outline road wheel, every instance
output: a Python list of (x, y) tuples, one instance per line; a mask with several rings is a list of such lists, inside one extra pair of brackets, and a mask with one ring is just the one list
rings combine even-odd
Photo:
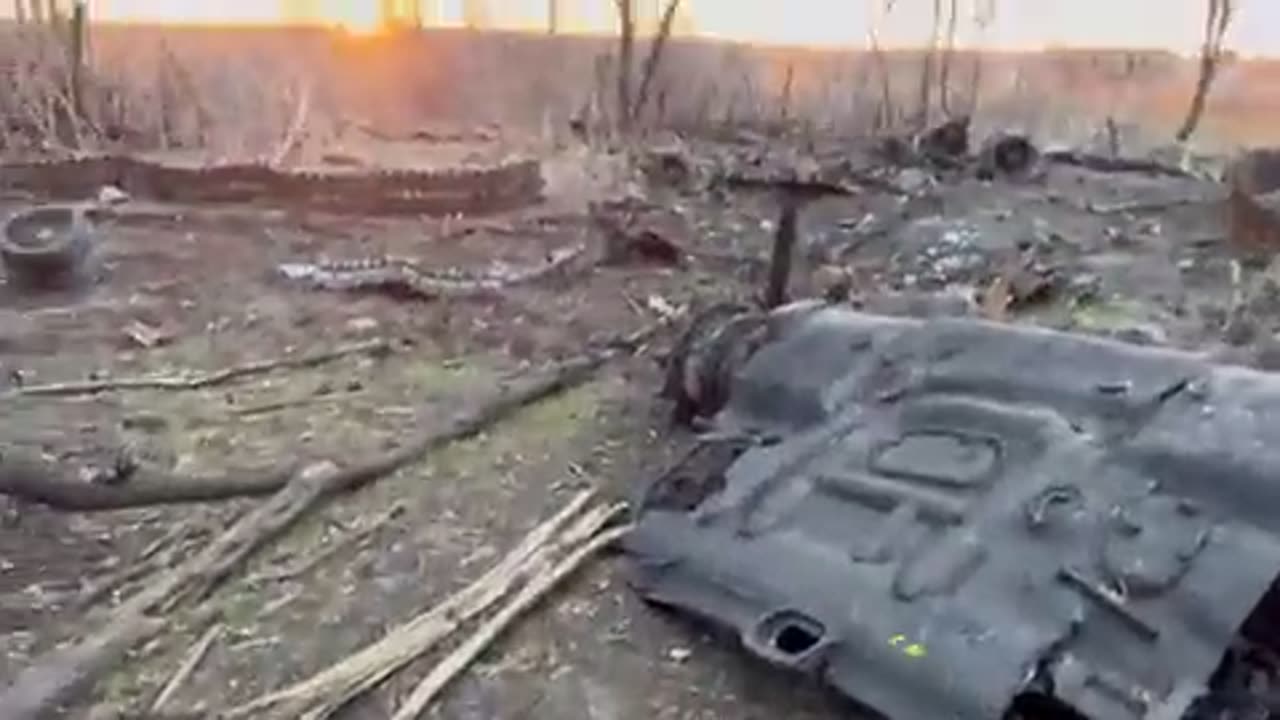
[(88, 260), (93, 246), (93, 229), (83, 207), (68, 205), (51, 205), (38, 207), (17, 213), (7, 220), (0, 235), (0, 255), (8, 282), (15, 287), (26, 290), (68, 289), (87, 281)]

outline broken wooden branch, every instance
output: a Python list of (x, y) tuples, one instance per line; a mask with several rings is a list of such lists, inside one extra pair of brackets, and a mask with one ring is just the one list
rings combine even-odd
[(534, 575), (523, 589), (492, 618), (485, 623), (458, 648), (441, 662), (414, 690), (393, 716), (391, 720), (413, 720), (419, 717), (445, 686), (455, 678), (521, 616), (532, 608), (598, 552), (622, 538), (631, 528), (624, 526), (606, 531), (591, 538), (554, 566)]
[(498, 602), (525, 574), (528, 567), (553, 550), (556, 536), (566, 524), (585, 508), (595, 495), (589, 490), (580, 493), (551, 518), (536, 527), (501, 561), (472, 583), (421, 615), (389, 631), (384, 637), (347, 658), (292, 686), (269, 694), (226, 712), (221, 716), (229, 720), (252, 717), (303, 718), (314, 720), (325, 718), (354, 698), (375, 687), (392, 674), (432, 649), (465, 622), (481, 614)]
[(670, 38), (681, 0), (667, 0), (665, 8), (661, 14), (657, 33), (652, 40), (648, 55), (644, 62), (638, 94), (633, 105), (628, 109), (633, 123), (641, 120), (649, 99), (654, 80), (664, 55), (664, 51)]
[(159, 572), (173, 564), (185, 549), (188, 541), (207, 533), (209, 528), (201, 527), (194, 528), (189, 524), (184, 523), (175, 526), (171, 531), (151, 546), (145, 549), (131, 565), (109, 576), (94, 581), (85, 586), (76, 601), (76, 605), (79, 609), (87, 611), (96, 606), (100, 601), (120, 588), (141, 578)]
[(118, 663), (132, 647), (159, 633), (165, 625), (163, 620), (149, 617), (137, 612), (119, 613), (99, 632), (86, 639), (46, 653), (39, 662), (23, 670), (8, 687), (0, 691), (0, 705), (7, 720), (37, 720), (48, 715), (54, 709), (69, 702), (93, 684), (98, 676)]
[[(512, 389), (508, 388), (487, 404), (455, 416), (443, 429), (427, 434), (402, 448), (343, 470), (332, 463), (316, 463), (297, 474), (287, 485), (237, 522), (199, 554), (161, 576), (106, 617), (98, 631), (68, 649), (44, 655), (24, 671), (12, 687), (0, 694), (0, 707), (32, 708), (31, 714), (11, 716), (25, 719), (65, 701), (66, 697), (91, 684), (111, 661), (145, 636), (145, 631), (157, 631), (165, 625), (162, 619), (153, 619), (150, 613), (163, 612), (192, 597), (203, 599), (249, 556), (290, 527), (327, 496), (356, 489), (416, 461), (434, 449), (473, 436), (528, 405), (588, 381), (596, 370), (617, 352), (613, 347), (560, 362), (546, 377)], [(638, 342), (648, 328), (621, 339), (619, 343)], [(73, 679), (50, 683), (48, 678)]]
[(249, 376), (285, 369), (301, 369), (328, 363), (355, 354), (385, 355), (392, 348), (388, 341), (380, 339), (357, 343), (298, 357), (285, 357), (242, 364), (214, 372), (183, 376), (167, 376), (109, 379), (25, 386), (0, 395), (0, 399), (15, 396), (70, 396), (122, 390), (194, 390), (206, 388)]
[(260, 404), (236, 409), (234, 414), (242, 418), (249, 418), (297, 408), (330, 403), (338, 403), (347, 402), (366, 395), (366, 393), (358, 392), (348, 392), (335, 394), (315, 395)]
[(1141, 173), (1182, 178), (1195, 178), (1194, 174), (1177, 167), (1153, 160), (1117, 157), (1117, 158), (1071, 150), (1065, 151), (1047, 151), (1042, 156), (1045, 161), (1084, 168), (1096, 172), (1125, 173)]
[(430, 433), (399, 449), (347, 468), (341, 468), (331, 463), (317, 465), (302, 473), (215, 543), (207, 557), (193, 577), (196, 595), (202, 597), (208, 593), (253, 552), (290, 526), (326, 496), (352, 491), (417, 461), (435, 449), (474, 436), (500, 420), (535, 402), (586, 382), (608, 357), (608, 352), (574, 358), (559, 364), (546, 377), (513, 390), (505, 389), (498, 397), (476, 409), (456, 415), (442, 430)]
[(279, 491), (294, 473), (293, 466), (219, 476), (180, 476), (144, 468), (137, 470), (120, 484), (105, 484), (86, 482), (70, 467), (19, 451), (4, 449), (0, 451), (0, 494), (43, 504), (63, 511), (102, 511), (144, 506), (224, 500), (239, 497), (267, 495)]
[(1209, 0), (1201, 52), (1199, 75), (1193, 97), (1185, 118), (1175, 135), (1176, 140), (1181, 143), (1186, 142), (1197, 129), (1206, 107), (1210, 88), (1219, 70), (1223, 57), (1223, 41), (1226, 30), (1230, 25), (1237, 4), (1231, 0)]
[[(141, 468), (116, 485), (84, 482), (73, 469), (26, 453), (0, 448), (0, 495), (6, 495), (68, 511), (101, 511), (155, 505), (218, 501), (241, 497), (257, 497), (279, 492), (297, 473), (300, 463), (219, 476), (187, 477)], [(505, 400), (499, 397), (491, 409), (498, 416), (582, 382), (614, 352), (633, 352), (670, 319), (666, 319), (626, 336), (621, 336), (606, 344), (604, 348), (563, 362), (551, 370), (547, 378), (515, 392)], [(352, 468), (338, 485), (346, 486), (350, 480), (382, 466), (377, 463), (400, 459), (384, 458), (365, 468)], [(436, 439), (424, 452), (457, 439), (460, 435)], [(494, 421), (485, 415), (477, 419), (480, 428)], [(318, 354), (297, 359), (298, 363), (317, 360)], [(464, 423), (463, 435), (476, 431)], [(412, 457), (416, 446), (411, 446), (403, 452)], [(363, 348), (367, 351), (374, 345), (362, 344)]]
[(1098, 204), (1090, 203), (1085, 206), (1088, 211), (1097, 214), (1132, 214), (1155, 213), (1178, 207), (1216, 203), (1221, 202), (1223, 198), (1219, 196), (1205, 196), (1201, 196), (1143, 200), (1105, 204)]
[(221, 635), (226, 627), (221, 623), (215, 623), (206, 631), (189, 651), (170, 679), (158, 694), (150, 707), (150, 714), (155, 715), (160, 713), (182, 686), (196, 670), (214, 643)]
[(292, 121), (269, 163), (272, 168), (278, 168), (282, 166), (288, 157), (299, 144), (310, 114), (312, 87), (311, 82), (305, 82), (302, 86), (295, 107)]
[(319, 551), (286, 566), (262, 572), (249, 577), (246, 582), (254, 584), (259, 583), (278, 582), (295, 578), (308, 572), (344, 549), (361, 543), (404, 512), (406, 505), (398, 502), (380, 516), (363, 527), (328, 543)]

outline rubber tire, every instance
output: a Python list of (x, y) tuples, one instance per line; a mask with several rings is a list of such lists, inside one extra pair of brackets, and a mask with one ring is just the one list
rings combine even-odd
[[(21, 289), (32, 290), (68, 289), (82, 283), (86, 277), (87, 262), (93, 246), (93, 230), (84, 208), (78, 205), (44, 205), (16, 213), (7, 220), (0, 235), (0, 257), (10, 284)], [(51, 227), (54, 231), (48, 240), (34, 243), (27, 236), (32, 227)]]

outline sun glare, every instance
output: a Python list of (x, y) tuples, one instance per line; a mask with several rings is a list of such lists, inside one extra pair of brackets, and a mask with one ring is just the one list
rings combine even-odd
[[(189, 0), (90, 0), (91, 16), (110, 21), (227, 25), (308, 22), (340, 27), (353, 34), (370, 35), (382, 28), (381, 12), (390, 6), (409, 17), (414, 7), (427, 24), (449, 27), (474, 23), (495, 28), (543, 30), (551, 0), (223, 0), (214, 3)], [(1155, 46), (1194, 51), (1199, 46), (1204, 0), (1077, 0), (1073, 3), (1025, 2), (1001, 3), (993, 26), (981, 32), (967, 21), (961, 23), (959, 42), (1027, 49), (1048, 45), (1128, 45)], [(741, 41), (836, 46), (858, 45), (866, 40), (871, 0), (788, 0), (785, 12), (778, 0), (684, 0), (682, 8), (690, 29), (709, 36)], [(1232, 47), (1242, 52), (1276, 54), (1280, 49), (1280, 0), (1241, 3), (1240, 15), (1230, 32)], [(927, 0), (901, 0), (876, 29), (884, 45), (916, 45), (924, 39), (934, 3)], [(614, 0), (558, 0), (560, 27), (569, 32), (608, 33), (615, 32)], [(646, 24), (655, 23), (665, 0), (636, 0)], [(13, 16), (13, 2), (0, 0), (0, 19)], [(1160, 23), (1152, 22), (1151, 8), (1161, 6)], [(1096, 17), (1110, 18), (1100, 26)]]
[(345, 31), (352, 34), (367, 35), (376, 33), (381, 26), (377, 3), (367, 2), (330, 2), (326, 8), (325, 15)]

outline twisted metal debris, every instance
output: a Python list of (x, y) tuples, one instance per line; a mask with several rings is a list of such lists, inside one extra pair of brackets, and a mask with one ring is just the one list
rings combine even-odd
[(511, 286), (536, 281), (567, 267), (585, 253), (585, 244), (577, 244), (551, 251), (544, 262), (524, 267), (497, 265), (478, 271), (464, 271), (456, 268), (442, 269), (423, 269), (412, 259), (387, 256), (337, 261), (322, 260), (315, 263), (285, 263), (277, 267), (278, 274), (285, 280), (301, 284), (312, 289), (337, 291), (388, 290), (427, 298), (446, 297), (463, 297), (495, 292)]

